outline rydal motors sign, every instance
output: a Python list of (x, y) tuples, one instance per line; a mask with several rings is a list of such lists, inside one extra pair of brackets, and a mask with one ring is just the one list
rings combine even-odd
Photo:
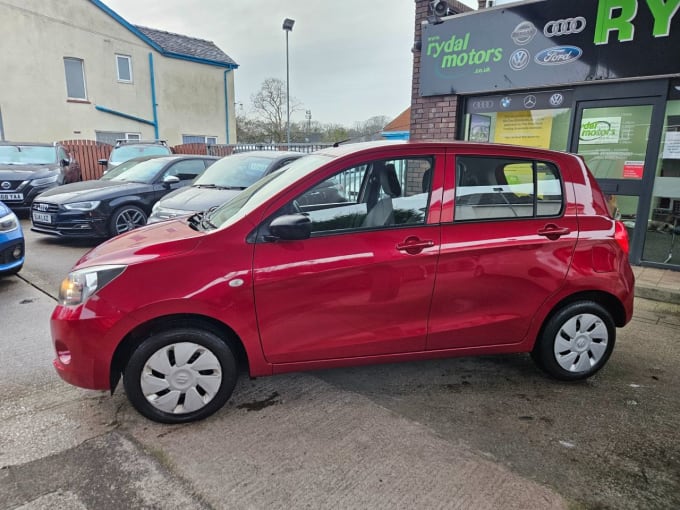
[(442, 23), (423, 25), (420, 78), (422, 96), (461, 93), (474, 93), (637, 77), (680, 74), (680, 0), (544, 0), (503, 8), (496, 8), (452, 17)]

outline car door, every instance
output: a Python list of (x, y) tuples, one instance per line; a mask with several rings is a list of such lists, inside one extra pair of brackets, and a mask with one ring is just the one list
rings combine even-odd
[[(422, 190), (421, 177), (426, 169), (443, 163), (443, 153), (424, 152), (398, 155), (370, 161), (357, 161), (336, 172), (325, 172), (295, 195), (295, 199), (268, 217), (262, 225), (264, 230), (271, 219), (306, 202), (311, 205), (303, 206), (312, 223), (312, 237), (298, 241), (268, 241), (260, 235), (255, 247), (253, 265), (255, 301), (262, 347), (267, 360), (272, 363), (284, 363), (421, 351), (425, 348), (427, 317), (434, 284), (439, 242), (440, 191)], [(366, 184), (358, 199), (329, 204), (320, 204), (304, 200), (304, 195), (329, 178), (339, 181), (357, 171), (366, 173)]]
[(524, 338), (536, 311), (546, 299), (563, 285), (570, 265), (578, 234), (574, 189), (566, 182), (560, 161), (548, 161), (510, 149), (503, 151), (494, 153), (461, 152), (450, 154), (447, 162), (446, 187), (454, 201), (453, 215), (442, 219), (442, 244), (429, 327), (428, 349), (447, 349), (518, 343)]

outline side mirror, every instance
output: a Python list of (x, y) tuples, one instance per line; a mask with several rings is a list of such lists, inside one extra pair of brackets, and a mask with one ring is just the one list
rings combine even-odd
[(106, 159), (99, 159), (98, 162), (100, 165), (106, 165), (108, 164), (108, 160)]
[(283, 215), (276, 218), (269, 224), (269, 229), (274, 239), (269, 240), (281, 239), (279, 240), (301, 240), (308, 239), (311, 234), (311, 219), (306, 215), (297, 212), (297, 214)]
[(70, 161), (67, 159), (63, 159), (60, 161), (60, 165), (63, 167), (69, 166), (70, 165)]
[(180, 181), (179, 177), (170, 175), (163, 178), (163, 184), (167, 187), (171, 186), (173, 184), (179, 183)]

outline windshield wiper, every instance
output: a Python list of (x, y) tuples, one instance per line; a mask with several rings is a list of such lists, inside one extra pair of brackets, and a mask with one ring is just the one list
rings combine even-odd
[(200, 223), (201, 227), (207, 230), (209, 228), (217, 228), (217, 226), (213, 223), (210, 220), (215, 210), (216, 210), (221, 206), (216, 205), (201, 213), (201, 218)]

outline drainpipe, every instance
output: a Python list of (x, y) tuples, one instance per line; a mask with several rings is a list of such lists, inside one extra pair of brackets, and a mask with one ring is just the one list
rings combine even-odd
[(153, 122), (155, 135), (155, 139), (158, 140), (159, 138), (159, 131), (157, 111), (156, 95), (155, 84), (155, 78), (153, 60), (153, 55), (150, 51), (149, 56), (150, 77), (151, 89), (152, 109), (153, 115)]
[(225, 114), (226, 136), (226, 144), (230, 144), (230, 139), (229, 116), (229, 107), (228, 86), (227, 75), (232, 69), (228, 69), (224, 71), (224, 88), (225, 110)]

